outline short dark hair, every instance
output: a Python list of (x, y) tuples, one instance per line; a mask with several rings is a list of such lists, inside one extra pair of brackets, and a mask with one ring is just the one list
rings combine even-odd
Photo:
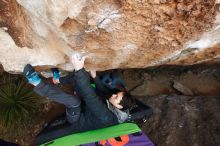
[(119, 92), (124, 92), (123, 98), (122, 99), (119, 104), (123, 107), (122, 110), (124, 111), (128, 109), (134, 105), (136, 104), (134, 96), (133, 98), (132, 95), (126, 91), (122, 91), (118, 89), (115, 88), (111, 90), (111, 92), (112, 94), (107, 96), (109, 97), (108, 98), (112, 97), (110, 96), (113, 94), (117, 94)]
[(132, 95), (127, 92), (124, 92), (123, 98), (122, 99), (119, 104), (123, 107), (122, 109), (123, 111), (128, 109), (132, 107), (135, 103), (135, 99), (131, 96)]

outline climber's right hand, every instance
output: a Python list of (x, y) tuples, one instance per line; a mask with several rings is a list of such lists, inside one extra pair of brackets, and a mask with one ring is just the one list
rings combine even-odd
[(71, 62), (72, 61), (73, 66), (76, 72), (77, 71), (81, 69), (84, 68), (84, 63), (87, 56), (83, 56), (81, 59), (76, 53), (74, 55), (73, 53), (71, 60), (72, 58)]

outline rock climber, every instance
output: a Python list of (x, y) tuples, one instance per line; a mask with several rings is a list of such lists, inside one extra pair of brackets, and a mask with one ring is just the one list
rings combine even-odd
[(139, 102), (135, 105), (140, 105), (140, 107), (145, 109), (138, 112), (129, 112), (136, 107), (134, 106), (131, 108), (130, 104), (137, 103), (128, 93), (117, 90), (111, 90), (104, 86), (100, 80), (95, 71), (91, 71), (90, 74), (93, 79), (96, 86), (95, 90), (90, 84), (90, 77), (84, 68), (84, 64), (86, 57), (78, 58), (77, 55), (73, 55), (71, 59), (72, 64), (74, 69), (73, 73), (65, 77), (60, 77), (58, 70), (54, 70), (54, 74), (53, 79), (54, 83), (66, 84), (70, 83), (74, 85), (74, 89), (77, 94), (75, 95), (68, 94), (61, 90), (58, 86), (51, 84), (47, 84), (43, 82), (41, 78), (31, 65), (27, 64), (24, 68), (23, 73), (26, 78), (30, 84), (34, 85), (34, 91), (41, 96), (47, 97), (52, 100), (59, 103), (65, 105), (66, 109), (66, 117), (70, 125), (67, 129), (61, 129), (56, 132), (60, 135), (66, 135), (72, 133), (80, 132), (90, 130), (102, 128), (121, 123), (128, 121), (131, 121), (137, 118), (143, 118), (144, 116), (148, 116), (152, 114), (151, 108), (146, 108), (143, 104)]

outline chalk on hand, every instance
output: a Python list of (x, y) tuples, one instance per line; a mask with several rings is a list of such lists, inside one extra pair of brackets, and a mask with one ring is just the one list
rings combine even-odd
[(80, 60), (85, 56), (86, 56), (91, 53), (87, 52), (83, 53), (77, 52), (75, 54), (78, 60)]

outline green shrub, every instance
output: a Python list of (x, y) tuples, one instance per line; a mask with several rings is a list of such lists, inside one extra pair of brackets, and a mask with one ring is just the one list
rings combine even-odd
[(0, 84), (0, 124), (4, 127), (5, 127), (8, 132), (15, 132), (24, 127), (30, 124), (38, 117), (39, 107), (41, 103), (41, 97), (37, 96), (34, 92), (32, 87), (27, 83), (23, 77), (15, 75), (5, 74), (1, 77)]

